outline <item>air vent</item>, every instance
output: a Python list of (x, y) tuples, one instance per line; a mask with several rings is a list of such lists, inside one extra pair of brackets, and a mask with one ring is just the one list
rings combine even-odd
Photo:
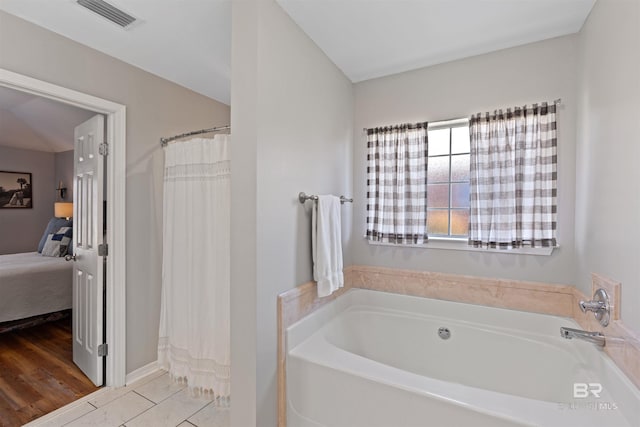
[(137, 19), (103, 0), (77, 0), (78, 4), (86, 8), (116, 24), (123, 28), (127, 28), (131, 24)]

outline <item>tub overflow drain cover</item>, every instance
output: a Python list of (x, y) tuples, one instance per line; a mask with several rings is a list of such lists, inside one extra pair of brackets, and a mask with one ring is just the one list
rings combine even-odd
[(451, 334), (450, 330), (448, 328), (444, 327), (441, 327), (438, 329), (438, 333), (439, 337), (445, 340), (450, 338)]

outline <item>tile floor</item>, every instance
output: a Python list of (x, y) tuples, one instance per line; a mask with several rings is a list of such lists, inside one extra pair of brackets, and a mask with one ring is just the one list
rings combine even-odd
[(209, 399), (190, 397), (186, 388), (182, 385), (173, 383), (166, 371), (158, 371), (126, 387), (104, 390), (95, 397), (41, 425), (55, 427), (63, 426), (138, 427), (144, 426), (159, 427), (229, 427), (229, 410), (215, 408)]

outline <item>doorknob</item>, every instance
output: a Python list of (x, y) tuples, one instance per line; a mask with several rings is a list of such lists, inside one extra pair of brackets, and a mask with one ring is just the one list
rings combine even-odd
[(77, 259), (75, 254), (71, 255), (69, 255), (69, 254), (65, 256), (65, 260), (68, 261), (72, 261), (73, 259), (74, 263)]

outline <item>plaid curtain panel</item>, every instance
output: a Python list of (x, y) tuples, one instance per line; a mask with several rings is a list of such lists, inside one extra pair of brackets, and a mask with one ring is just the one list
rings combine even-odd
[(371, 241), (399, 244), (421, 244), (427, 242), (426, 201), (427, 157), (427, 122), (372, 129), (368, 129), (367, 228), (365, 237)]
[(545, 102), (540, 104), (491, 113), (478, 114), (470, 118), (471, 162), (469, 244), (475, 247), (484, 247), (510, 249), (524, 246), (537, 247), (556, 247), (557, 142), (556, 131), (556, 103), (549, 105)]

